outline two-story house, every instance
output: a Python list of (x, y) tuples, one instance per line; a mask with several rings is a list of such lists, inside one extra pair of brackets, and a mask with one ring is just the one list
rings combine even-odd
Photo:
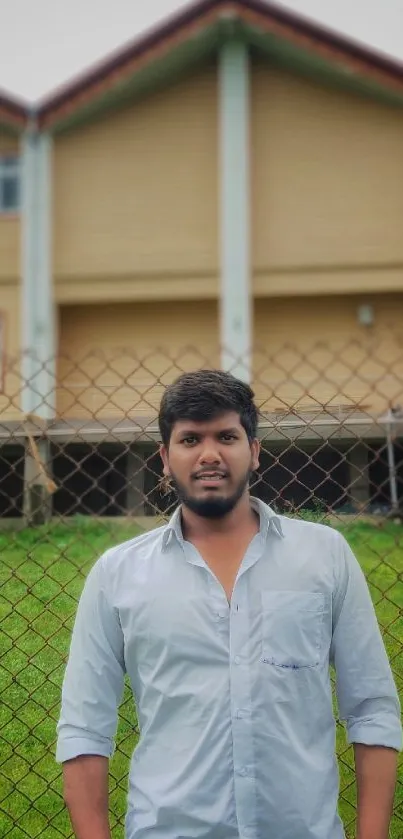
[[(329, 504), (367, 503), (371, 497), (388, 504), (403, 475), (403, 466), (387, 460), (385, 413), (403, 400), (403, 66), (260, 0), (201, 0), (112, 56), (33, 108), (0, 97), (0, 329), (2, 370), (0, 512), (19, 516), (35, 502), (26, 487), (43, 481), (38, 459), (60, 487), (52, 497), (55, 512), (93, 511), (111, 514), (142, 509), (144, 493), (158, 506), (157, 459), (152, 457), (148, 473), (141, 465), (157, 445), (156, 410), (164, 385), (182, 370), (219, 363), (252, 382), (262, 411), (261, 433), (266, 442), (259, 493), (298, 504), (316, 497)], [(391, 451), (399, 461), (398, 439)]]

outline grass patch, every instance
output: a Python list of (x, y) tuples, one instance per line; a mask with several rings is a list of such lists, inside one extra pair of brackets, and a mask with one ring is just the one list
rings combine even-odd
[[(140, 533), (135, 524), (82, 518), (38, 529), (0, 534), (0, 718), (1, 753), (0, 766), (0, 835), (11, 839), (71, 837), (72, 833), (61, 796), (61, 772), (54, 759), (55, 728), (59, 712), (60, 690), (77, 603), (86, 575), (97, 557), (106, 549)], [(338, 525), (356, 554), (367, 577), (400, 693), (403, 698), (403, 587), (402, 583), (403, 528), (389, 521), (380, 526), (357, 521)], [(123, 839), (128, 764), (137, 739), (135, 711), (127, 684), (120, 712), (116, 754), (111, 762), (110, 794), (111, 820), (114, 839)], [(352, 750), (346, 748), (344, 731), (339, 725), (337, 743), (340, 766), (341, 789), (340, 810), (349, 836), (354, 836), (355, 796)], [(401, 839), (403, 832), (403, 774), (401, 765), (390, 839)]]

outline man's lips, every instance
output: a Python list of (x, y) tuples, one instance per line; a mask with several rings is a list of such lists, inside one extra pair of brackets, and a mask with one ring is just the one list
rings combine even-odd
[(227, 473), (214, 471), (207, 472), (199, 473), (193, 476), (193, 480), (201, 482), (206, 483), (212, 484), (219, 483), (227, 478)]

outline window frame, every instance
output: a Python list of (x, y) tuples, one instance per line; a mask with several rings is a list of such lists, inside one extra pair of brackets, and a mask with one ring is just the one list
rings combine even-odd
[[(0, 154), (0, 217), (15, 216), (19, 214), (21, 209), (21, 172), (20, 155), (16, 152), (10, 153), (4, 152)], [(15, 206), (11, 207), (5, 206), (3, 200), (3, 183), (8, 178), (15, 179), (17, 187), (17, 201)]]

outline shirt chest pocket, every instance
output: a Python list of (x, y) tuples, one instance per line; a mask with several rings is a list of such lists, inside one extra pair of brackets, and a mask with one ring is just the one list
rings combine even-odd
[(325, 610), (325, 597), (321, 593), (294, 591), (262, 591), (262, 662), (277, 667), (294, 669), (315, 667), (320, 663), (323, 647), (323, 634)]

